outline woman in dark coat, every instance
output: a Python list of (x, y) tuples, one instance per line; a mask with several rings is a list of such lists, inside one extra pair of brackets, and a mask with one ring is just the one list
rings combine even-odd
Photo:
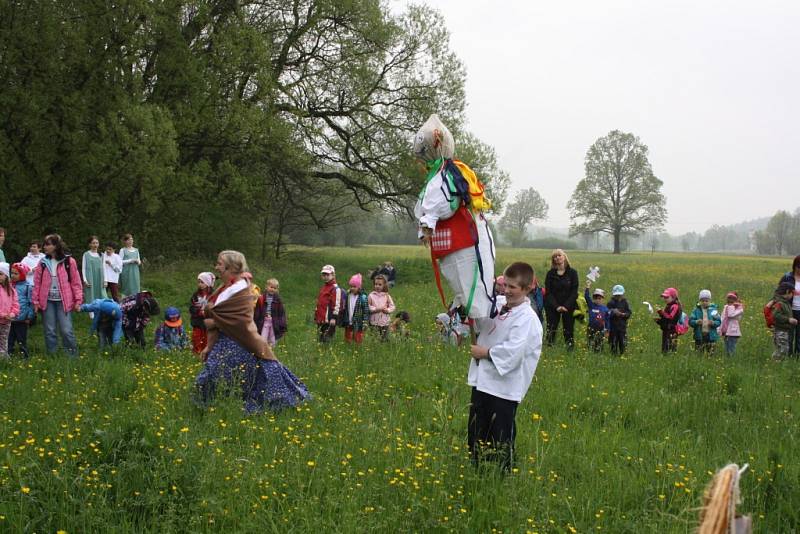
[(559, 322), (563, 320), (563, 335), (567, 349), (572, 349), (574, 345), (574, 337), (573, 333), (574, 321), (573, 312), (576, 307), (579, 285), (578, 274), (570, 265), (566, 253), (561, 249), (554, 249), (551, 258), (551, 268), (547, 273), (545, 283), (546, 292), (545, 301), (545, 309), (547, 326), (546, 341), (548, 346), (552, 345), (554, 341)]

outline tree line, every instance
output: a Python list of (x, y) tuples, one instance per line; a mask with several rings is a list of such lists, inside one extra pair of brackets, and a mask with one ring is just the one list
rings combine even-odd
[(457, 155), (471, 164), (487, 184), (500, 208), (510, 179), (497, 165), (494, 150), (464, 129), (464, 67), (448, 46), (448, 33), (436, 11), (417, 4), (396, 15), (380, 0), (165, 0), (124, 0), (112, 3), (99, 0), (10, 0), (0, 4), (0, 106), (0, 152), (3, 193), (0, 205), (0, 223), (9, 230), (7, 247), (23, 249), (27, 240), (58, 230), (73, 245), (96, 233), (106, 240), (130, 231), (150, 254), (205, 253), (232, 247), (264, 256), (280, 253), (292, 234), (328, 229), (361, 219), (370, 210), (407, 213), (425, 179), (410, 156), (411, 137), (432, 111), (440, 114), (457, 137)]

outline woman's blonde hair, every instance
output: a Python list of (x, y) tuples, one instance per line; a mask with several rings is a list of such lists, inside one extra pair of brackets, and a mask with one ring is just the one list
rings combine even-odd
[(249, 270), (248, 267), (245, 256), (240, 252), (233, 250), (225, 250), (220, 252), (218, 256), (222, 261), (223, 265), (233, 273), (238, 275)]
[(270, 286), (271, 285), (275, 286), (276, 289), (279, 289), (280, 287), (279, 281), (275, 278), (271, 278), (266, 281), (266, 286)]
[(568, 256), (564, 250), (559, 248), (560, 249), (554, 249), (551, 254), (551, 269), (556, 267), (554, 260), (555, 256), (559, 255), (563, 255), (565, 260), (565, 268), (569, 268), (570, 264)]

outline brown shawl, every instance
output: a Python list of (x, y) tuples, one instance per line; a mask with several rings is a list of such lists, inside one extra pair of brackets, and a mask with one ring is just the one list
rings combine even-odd
[(253, 321), (253, 306), (255, 297), (252, 291), (252, 287), (249, 283), (246, 288), (236, 293), (226, 300), (219, 304), (209, 303), (205, 309), (206, 317), (212, 319), (214, 324), (208, 330), (208, 346), (210, 351), (217, 339), (220, 330), (258, 358), (268, 360), (276, 359), (267, 341), (260, 336)]

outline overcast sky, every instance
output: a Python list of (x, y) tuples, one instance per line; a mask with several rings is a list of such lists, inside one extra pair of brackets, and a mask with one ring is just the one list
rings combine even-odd
[[(792, 210), (800, 205), (800, 2), (678, 1), (665, 2), (588, 0), (551, 2), (535, 1), (427, 0), (427, 4), (439, 10), (451, 35), (451, 48), (467, 66), (468, 129), (497, 150), (500, 165), (512, 175), (512, 192), (532, 186), (542, 194), (551, 208), (547, 226), (564, 227), (570, 225), (566, 204), (583, 172), (583, 159), (590, 144), (613, 129), (634, 133), (649, 147), (652, 170), (663, 181), (669, 215), (667, 230), (674, 234), (771, 215), (780, 208)], [(389, 0), (393, 10), (403, 10), (407, 0)]]

